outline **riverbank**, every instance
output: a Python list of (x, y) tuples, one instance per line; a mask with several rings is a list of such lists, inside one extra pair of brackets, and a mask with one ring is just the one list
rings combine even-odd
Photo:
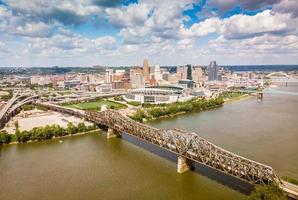
[(228, 98), (224, 99), (224, 103), (230, 103), (235, 101), (244, 100), (254, 97), (254, 96), (247, 94), (243, 94), (243, 95), (231, 98)]
[[(97, 129), (93, 130), (84, 132), (80, 132), (75, 134), (71, 134), (63, 136), (59, 136), (51, 138), (52, 139), (46, 139), (49, 140), (61, 139), (77, 136), (84, 135), (93, 133), (98, 132), (102, 131), (100, 130), (102, 129)], [(11, 142), (7, 144), (2, 144), (3, 146), (10, 145), (21, 144), (21, 143), (14, 141), (16, 142)], [(30, 140), (25, 143), (37, 143), (42, 141), (46, 141), (47, 140), (35, 141), (37, 140), (33, 141), (35, 140)], [(0, 145), (1, 147), (1, 143)]]
[(61, 138), (65, 136), (70, 136), (80, 134), (85, 134), (91, 131), (99, 130), (97, 129), (99, 128), (95, 125), (86, 126), (84, 123), (79, 123), (77, 126), (71, 123), (68, 123), (67, 128), (64, 128), (58, 125), (48, 125), (44, 127), (36, 127), (32, 129), (29, 131), (20, 131), (17, 123), (16, 126), (16, 130), (14, 134), (9, 134), (4, 130), (3, 129), (0, 133), (0, 143), (3, 144), (20, 143), (24, 143), (36, 141), (40, 141), (52, 139), (57, 138)]
[(160, 106), (158, 105), (152, 105), (151, 107), (138, 109), (134, 114), (130, 116), (133, 120), (140, 121), (138, 122), (150, 121), (163, 118), (176, 116), (177, 115), (188, 113), (196, 111), (203, 111), (213, 109), (222, 106), (224, 102), (222, 98), (217, 98), (215, 99), (211, 99), (207, 100), (203, 99), (194, 99), (189, 101), (183, 102), (177, 102)]
[(19, 129), (21, 131), (28, 131), (36, 127), (42, 127), (48, 125), (55, 125), (55, 124), (60, 126), (63, 128), (67, 128), (67, 124), (70, 122), (76, 125), (83, 122), (87, 125), (86, 126), (92, 125), (92, 123), (86, 122), (85, 123), (84, 120), (77, 117), (53, 111), (47, 110), (49, 111), (45, 111), (37, 109), (33, 109), (33, 110), (22, 111), (11, 119), (6, 125), (3, 129), (4, 130), (8, 132), (10, 134), (14, 134), (16, 130), (15, 125), (15, 123), (18, 123)]

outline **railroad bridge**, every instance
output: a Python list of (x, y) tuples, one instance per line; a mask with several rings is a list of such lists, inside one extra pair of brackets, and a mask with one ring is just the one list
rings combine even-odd
[(252, 184), (263, 184), (280, 183), (282, 182), (271, 167), (243, 157), (223, 149), (200, 137), (198, 134), (177, 129), (158, 129), (142, 123), (137, 122), (113, 110), (106, 110), (101, 112), (83, 111), (78, 111), (74, 109), (70, 109), (55, 105), (45, 104), (41, 104), (50, 109), (83, 118), (88, 121), (108, 127), (107, 136), (109, 138), (121, 135), (122, 132), (145, 141), (178, 155), (177, 170), (180, 173), (184, 172), (191, 168), (191, 163), (197, 162)]

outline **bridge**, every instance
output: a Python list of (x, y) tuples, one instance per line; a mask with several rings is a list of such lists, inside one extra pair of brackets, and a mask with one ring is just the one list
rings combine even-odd
[(192, 168), (192, 162), (197, 162), (242, 180), (251, 184), (270, 184), (275, 183), (279, 184), (281, 181), (274, 171), (271, 167), (243, 157), (223, 149), (202, 138), (197, 133), (176, 129), (158, 129), (142, 123), (137, 122), (113, 110), (106, 110), (101, 112), (83, 111), (77, 111), (74, 109), (70, 109), (55, 105), (47, 104), (41, 104), (49, 109), (79, 117), (91, 122), (107, 127), (108, 127), (107, 136), (108, 138), (120, 136), (122, 132), (171, 152), (178, 156), (177, 172), (182, 173)]
[(298, 78), (297, 76), (295, 77), (296, 76), (291, 76), (283, 72), (273, 72), (269, 74), (264, 77), (267, 78), (271, 80), (272, 82), (277, 83), (296, 83), (298, 82)]
[(58, 105), (48, 104), (39, 104), (51, 110), (52, 110), (75, 116), (105, 127), (108, 128), (107, 134), (107, 138), (120, 137), (122, 132), (131, 136), (178, 155), (177, 168), (177, 172), (182, 173), (192, 168), (192, 164), (196, 162), (204, 165), (236, 178), (253, 185), (260, 184), (277, 184), (291, 199), (298, 199), (298, 186), (292, 184), (280, 179), (273, 169), (272, 167), (260, 163), (243, 157), (233, 153), (215, 145), (199, 136), (198, 134), (178, 129), (160, 129), (152, 127), (148, 125), (137, 122), (125, 116), (114, 110), (107, 110), (99, 112), (87, 111), (66, 108)]
[[(142, 123), (137, 122), (125, 116), (114, 110), (107, 110), (99, 112), (89, 111), (83, 111), (75, 109), (66, 108), (58, 105), (42, 103), (36, 103), (36, 104), (52, 110), (78, 117), (102, 126), (107, 128), (107, 138), (117, 137), (124, 133), (141, 140), (173, 153), (177, 155), (178, 159), (177, 164), (177, 169), (178, 173), (182, 173), (192, 168), (192, 164), (196, 162), (204, 165), (241, 180), (249, 183), (253, 185), (258, 184), (276, 184), (288, 194), (288, 196), (294, 199), (298, 199), (298, 187), (283, 180), (281, 180), (271, 167), (255, 161), (240, 156), (215, 145), (201, 137), (198, 134), (178, 129), (158, 129)], [(29, 101), (28, 97), (21, 102), (25, 103)]]
[(6, 104), (2, 109), (0, 112), (0, 128), (2, 128), (6, 125), (4, 124), (9, 121), (18, 111), (20, 107), (26, 104), (31, 103), (37, 98), (39, 97), (36, 95), (33, 96), (29, 94), (20, 94), (20, 95), (15, 93), (13, 96)]
[(280, 77), (289, 77), (289, 75), (283, 72), (271, 72), (273, 73), (269, 73), (269, 74), (265, 76), (268, 78), (277, 77), (275, 76)]

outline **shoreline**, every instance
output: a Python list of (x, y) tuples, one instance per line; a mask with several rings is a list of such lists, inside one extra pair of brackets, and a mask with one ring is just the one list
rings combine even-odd
[(203, 110), (200, 110), (188, 112), (181, 112), (169, 115), (161, 116), (157, 118), (153, 118), (149, 119), (143, 118), (143, 119), (141, 123), (146, 123), (161, 119), (165, 119), (173, 117), (180, 115), (191, 113), (198, 112), (206, 111), (218, 108), (224, 106), (226, 104), (232, 103), (236, 101), (244, 100), (254, 97), (254, 96), (247, 94), (243, 94), (245, 95), (242, 95), (238, 97), (233, 98), (225, 100), (224, 99), (224, 103), (222, 105), (216, 106), (215, 107)]
[(238, 97), (232, 98), (225, 100), (224, 99), (224, 104), (227, 103), (231, 103), (235, 101), (238, 101), (248, 99), (254, 97), (254, 96), (247, 94), (243, 94), (245, 95), (242, 95)]
[(18, 141), (14, 142), (11, 142), (7, 144), (2, 144), (2, 146), (9, 145), (15, 145), (20, 144), (35, 143), (44, 141), (48, 141), (58, 139), (66, 138), (76, 136), (84, 135), (96, 132), (100, 132), (102, 130), (100, 129), (96, 129), (94, 130), (83, 132), (78, 133), (74, 134), (70, 134), (58, 137), (54, 137), (50, 139), (43, 140), (37, 141), (39, 140), (32, 141), (34, 140), (30, 140), (26, 142), (22, 143), (16, 142)]
[(142, 123), (146, 122), (144, 123), (150, 122), (161, 119), (165, 119), (178, 116), (180, 115), (193, 113), (198, 112), (202, 112), (207, 111), (218, 108), (223, 106), (225, 104), (221, 104), (223, 105), (220, 105), (210, 108), (203, 110), (196, 110), (189, 112), (180, 112), (173, 114), (161, 116), (157, 118), (153, 118), (149, 119), (143, 118), (143, 121), (140, 123)]

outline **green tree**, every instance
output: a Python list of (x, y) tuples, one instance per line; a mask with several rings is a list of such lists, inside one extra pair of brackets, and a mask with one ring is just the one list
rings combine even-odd
[(43, 129), (43, 138), (44, 140), (49, 139), (50, 139), (54, 136), (53, 133), (52, 127), (48, 125), (46, 125)]
[(16, 129), (14, 136), (15, 134), (15, 140), (20, 143), (21, 133), (22, 132), (18, 129)]
[(69, 122), (67, 125), (67, 133), (70, 134), (74, 134), (78, 132), (77, 128), (74, 124), (73, 126), (73, 123)]
[(138, 109), (140, 110), (137, 110), (135, 114), (132, 116), (131, 117), (132, 119), (137, 121), (142, 122), (143, 118), (147, 117), (146, 116), (145, 113), (142, 109)]
[(84, 123), (82, 122), (80, 122), (77, 127), (79, 133), (80, 132), (85, 132), (87, 129)]
[(30, 104), (26, 104), (21, 107), (21, 109), (25, 111), (26, 111), (34, 109), (34, 106)]
[(253, 191), (247, 199), (248, 200), (287, 200), (287, 198), (282, 189), (281, 189), (276, 185), (258, 185), (260, 186), (256, 186), (255, 190)]
[(30, 136), (28, 131), (23, 131), (19, 133), (18, 140), (20, 143), (24, 143), (30, 140)]
[(0, 144), (7, 144), (11, 142), (11, 135), (8, 134), (6, 130), (1, 130), (0, 133)]
[(19, 125), (18, 121), (15, 121), (14, 124), (17, 131), (19, 129)]

